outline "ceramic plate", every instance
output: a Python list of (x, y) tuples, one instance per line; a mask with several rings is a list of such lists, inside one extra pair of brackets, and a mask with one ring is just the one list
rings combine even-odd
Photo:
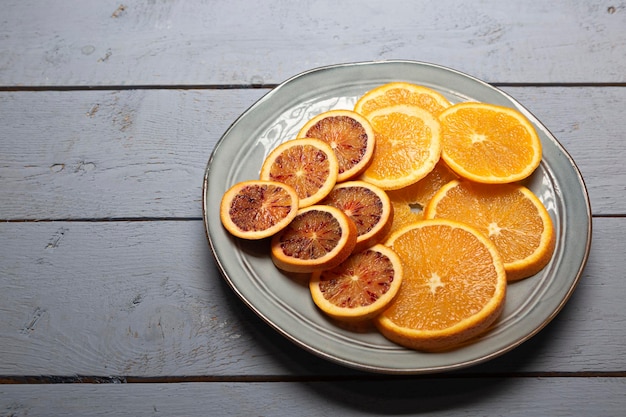
[[(588, 257), (591, 237), (591, 217), (589, 200), (583, 180), (574, 162), (552, 134), (526, 109), (506, 93), (478, 79), (448, 68), (406, 60), (344, 64), (315, 69), (289, 79), (263, 97), (237, 119), (218, 142), (208, 162), (204, 179), (203, 212), (207, 236), (218, 266), (227, 282), (242, 301), (274, 329), (301, 347), (329, 360), (351, 367), (374, 372), (404, 374), (432, 373), (462, 368), (492, 359), (514, 348), (533, 336), (555, 317), (573, 292)], [(276, 269), (270, 259), (268, 241), (252, 242), (234, 238), (222, 227), (219, 217), (219, 206), (222, 194), (232, 185), (243, 180), (257, 179), (262, 162), (269, 151), (283, 141), (293, 139), (303, 124), (317, 113), (332, 109), (352, 109), (357, 98), (370, 89), (390, 81), (406, 81), (427, 86), (442, 93), (453, 103), (470, 100), (486, 102), (515, 108), (525, 114), (536, 127), (543, 145), (543, 161), (526, 185), (539, 196), (553, 218), (556, 231), (556, 249), (551, 263), (535, 276), (510, 284), (505, 309), (500, 319), (489, 332), (472, 343), (452, 351), (443, 353), (424, 353), (403, 348), (387, 340), (375, 330), (360, 333), (340, 328), (317, 310), (301, 277), (289, 276)]]

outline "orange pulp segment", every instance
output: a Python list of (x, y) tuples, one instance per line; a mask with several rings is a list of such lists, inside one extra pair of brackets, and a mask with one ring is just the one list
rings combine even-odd
[(476, 102), (464, 102), (451, 106), (438, 116), (441, 123), (442, 159), (460, 176), (480, 183), (508, 183), (522, 180), (530, 175), (538, 166), (542, 157), (542, 145), (534, 127), (525, 116), (518, 111), (511, 108)]
[(434, 90), (427, 87), (406, 82), (391, 82), (382, 85), (367, 92), (358, 99), (353, 110), (366, 116), (376, 110), (400, 104), (412, 105), (420, 107), (436, 116), (452, 104), (441, 94)]
[(387, 244), (398, 254), (403, 263), (404, 272), (402, 286), (396, 298), (387, 309), (374, 319), (377, 327), (385, 337), (403, 346), (418, 350), (435, 351), (450, 349), (485, 332), (500, 315), (504, 305), (507, 285), (505, 270), (499, 254), (493, 243), (475, 229), (462, 223), (442, 219), (426, 220), (409, 225), (393, 234)]
[(416, 221), (423, 220), (423, 210), (434, 194), (444, 185), (453, 179), (458, 178), (447, 166), (444, 161), (440, 159), (433, 170), (425, 177), (414, 184), (408, 186), (397, 190), (389, 190), (387, 193), (390, 199), (394, 212), (392, 224), (386, 236), (388, 236), (403, 227)]
[(493, 185), (454, 180), (442, 187), (427, 206), (424, 214), (426, 218), (445, 218), (463, 222), (478, 229), (493, 242), (502, 256), (509, 281), (518, 280), (536, 274), (550, 261), (555, 247), (555, 237), (553, 223), (547, 210), (538, 198), (526, 187), (516, 184)]
[(370, 164), (361, 176), (362, 180), (369, 182), (385, 190), (397, 189), (413, 184), (426, 176), (434, 167), (440, 157), (441, 146), (440, 137), (440, 128), (438, 120), (427, 111), (415, 106), (403, 105), (397, 105), (373, 111), (368, 117), (376, 135), (376, 150)]

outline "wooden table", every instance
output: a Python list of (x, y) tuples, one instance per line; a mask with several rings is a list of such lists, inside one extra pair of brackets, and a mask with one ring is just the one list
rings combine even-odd
[[(533, 1), (514, 5), (496, 0), (423, 2), (403, 1), (313, 1), (307, 2), (226, 0), (204, 1), (19, 1), (3, 2), (0, 17), (0, 415), (276, 415), (571, 415), (622, 416), (626, 405), (626, 266), (623, 241), (626, 234), (626, 1)], [(396, 376), (373, 374), (342, 367), (313, 355), (286, 340), (245, 307), (220, 276), (204, 234), (201, 203), (202, 177), (213, 147), (231, 123), (254, 102), (289, 77), (312, 68), (335, 63), (403, 59), (436, 63), (479, 77), (514, 96), (546, 125), (577, 162), (588, 187), (593, 213), (593, 246), (579, 286), (561, 313), (534, 338), (495, 360), (456, 372), (432, 375)]]

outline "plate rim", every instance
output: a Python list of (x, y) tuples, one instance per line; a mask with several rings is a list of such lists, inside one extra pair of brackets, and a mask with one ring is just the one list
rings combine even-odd
[[(539, 119), (508, 93), (489, 83), (455, 69), (432, 63), (412, 60), (395, 60), (364, 61), (334, 64), (308, 69), (288, 78), (258, 99), (235, 119), (216, 143), (207, 162), (204, 174), (202, 188), (202, 213), (204, 228), (211, 252), (222, 277), (240, 300), (268, 325), (284, 337), (303, 349), (332, 362), (358, 370), (387, 374), (425, 374), (456, 370), (480, 364), (496, 358), (516, 348), (536, 335), (556, 317), (567, 303), (580, 282), (589, 257), (592, 239), (592, 213), (588, 190), (581, 172), (571, 155)], [(263, 105), (288, 86), (296, 81), (313, 74), (346, 68), (393, 65), (399, 65), (425, 67), (451, 73), (495, 91), (530, 118), (533, 124), (540, 127), (557, 148), (576, 175), (575, 181), (580, 187), (580, 192), (585, 203), (584, 210), (586, 217), (586, 239), (582, 258), (569, 287), (560, 301), (544, 319), (532, 330), (508, 345), (476, 358), (448, 365), (425, 367), (398, 368), (377, 366), (343, 358), (339, 358), (323, 350), (305, 343), (273, 321), (250, 300), (244, 295), (228, 275), (226, 268), (217, 253), (217, 248), (211, 236), (208, 214), (209, 179), (213, 162), (229, 135), (243, 119), (258, 107)]]

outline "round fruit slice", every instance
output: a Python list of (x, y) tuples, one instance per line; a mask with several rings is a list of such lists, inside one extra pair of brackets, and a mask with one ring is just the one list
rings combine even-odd
[(274, 263), (278, 268), (290, 272), (306, 273), (318, 270), (333, 268), (345, 260), (352, 252), (356, 244), (357, 236), (356, 226), (341, 210), (334, 207), (323, 205), (315, 205), (299, 210), (296, 216), (286, 228), (272, 238), (271, 247), (271, 256)]
[(392, 235), (388, 243), (402, 260), (404, 271), (402, 286), (397, 296), (387, 309), (374, 319), (375, 324), (385, 337), (403, 346), (423, 351), (438, 351), (451, 349), (485, 332), (501, 314), (504, 305), (507, 285), (506, 274), (500, 255), (492, 242), (475, 229), (462, 223), (442, 219), (421, 221), (405, 227)]
[(422, 108), (437, 116), (452, 104), (441, 94), (431, 89), (426, 87), (405, 82), (391, 82), (380, 86), (364, 94), (356, 103), (354, 110), (362, 115), (367, 116), (374, 111), (378, 109), (400, 104), (414, 105)]
[(298, 195), (300, 208), (312, 205), (323, 199), (332, 189), (337, 181), (338, 169), (338, 163), (336, 155), (328, 144), (318, 139), (303, 138), (288, 141), (281, 144), (272, 151), (264, 161), (260, 173), (260, 179), (280, 182), (293, 187)]
[(400, 259), (394, 251), (385, 246), (379, 244), (363, 251), (354, 253), (346, 260), (336, 267), (328, 270), (314, 272), (309, 283), (310, 291), (314, 302), (323, 312), (338, 320), (345, 321), (359, 321), (368, 320), (374, 317), (387, 307), (397, 294), (402, 281), (402, 267)]
[(542, 146), (535, 129), (525, 116), (513, 109), (485, 103), (467, 102), (453, 105), (440, 114), (439, 119), (441, 123), (442, 159), (460, 176), (477, 182), (498, 184), (519, 181), (529, 176), (538, 166), (542, 157)]
[(273, 235), (284, 228), (295, 218), (298, 208), (298, 197), (293, 187), (277, 182), (253, 180), (238, 183), (232, 186), (223, 196), (220, 207), (220, 216), (222, 224), (232, 234), (237, 237), (254, 240), (265, 238)]
[(441, 146), (439, 122), (432, 114), (416, 106), (398, 105), (373, 111), (368, 117), (376, 134), (376, 151), (370, 164), (360, 178), (385, 190), (391, 190), (401, 188), (413, 184), (426, 176), (434, 167), (440, 157)]
[(305, 124), (298, 133), (298, 137), (308, 137), (320, 139), (328, 143), (336, 153), (339, 164), (338, 182), (346, 181), (357, 176), (362, 173), (369, 163), (373, 155), (375, 146), (375, 136), (369, 121), (358, 113), (348, 110), (330, 110), (314, 117)]
[(393, 216), (393, 208), (386, 192), (375, 186), (363, 181), (349, 181), (336, 185), (331, 192), (321, 203), (341, 209), (355, 224), (358, 232), (357, 243), (354, 251), (360, 251), (366, 249), (382, 240), (387, 234), (392, 224)]
[(391, 190), (387, 191), (394, 210), (394, 215), (392, 225), (388, 233), (389, 235), (402, 227), (419, 220), (423, 220), (423, 210), (427, 204), (439, 189), (450, 181), (459, 177), (455, 173), (448, 168), (444, 161), (440, 159), (433, 170), (425, 177), (414, 184), (408, 186), (397, 190)]
[(424, 214), (426, 218), (446, 218), (466, 223), (478, 229), (494, 243), (502, 257), (509, 282), (535, 275), (550, 261), (555, 247), (555, 237), (553, 223), (547, 210), (538, 198), (526, 187), (515, 184), (491, 185), (454, 180), (441, 188), (428, 205)]

